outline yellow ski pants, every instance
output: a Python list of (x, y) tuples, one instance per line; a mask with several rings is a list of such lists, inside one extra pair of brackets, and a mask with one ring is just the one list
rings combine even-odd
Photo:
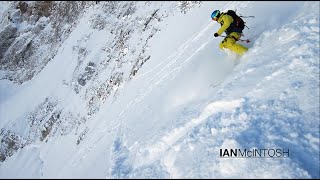
[(232, 32), (224, 38), (224, 40), (220, 43), (220, 47), (221, 49), (225, 48), (229, 49), (234, 52), (240, 55), (242, 55), (249, 49), (240, 44), (236, 44), (236, 41), (240, 39), (241, 36), (240, 33), (234, 32)]

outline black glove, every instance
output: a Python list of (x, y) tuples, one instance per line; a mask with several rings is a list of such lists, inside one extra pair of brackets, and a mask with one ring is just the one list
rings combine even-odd
[(219, 36), (218, 33), (215, 33), (214, 36), (217, 37)]

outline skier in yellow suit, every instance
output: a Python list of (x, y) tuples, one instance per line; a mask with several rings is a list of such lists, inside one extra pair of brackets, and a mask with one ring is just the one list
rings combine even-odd
[(244, 25), (243, 23), (242, 28), (238, 27), (238, 23), (232, 16), (225, 13), (220, 13), (220, 11), (219, 10), (215, 10), (211, 15), (212, 20), (216, 21), (221, 24), (221, 28), (213, 35), (216, 37), (220, 36), (224, 31), (227, 35), (224, 39), (220, 44), (220, 49), (226, 48), (240, 55), (243, 55), (247, 50), (248, 52), (248, 48), (240, 44), (235, 43), (240, 39)]

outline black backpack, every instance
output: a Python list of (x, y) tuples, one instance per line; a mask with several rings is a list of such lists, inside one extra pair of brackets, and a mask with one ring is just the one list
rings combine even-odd
[(229, 10), (224, 14), (230, 15), (234, 20), (234, 22), (232, 24), (232, 28), (240, 29), (242, 31), (244, 29), (245, 25), (245, 23), (242, 18), (237, 15), (235, 11), (231, 10)]

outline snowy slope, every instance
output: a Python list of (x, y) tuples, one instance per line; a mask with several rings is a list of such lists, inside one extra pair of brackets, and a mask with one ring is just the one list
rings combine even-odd
[[(181, 13), (178, 2), (120, 2), (116, 7), (114, 15), (106, 15), (103, 4), (91, 5), (80, 18), (71, 33), (61, 45), (53, 59), (31, 80), (18, 86), (7, 80), (1, 80), (1, 118), (0, 122), (2, 143), (1, 148), (8, 147), (5, 141), (9, 135), (16, 137), (18, 146), (0, 165), (0, 178), (7, 178), (320, 178), (319, 101), (319, 2), (204, 2), (192, 5), (186, 13)], [(251, 50), (239, 59), (220, 50), (218, 44), (223, 39), (212, 36), (221, 26), (210, 19), (210, 13), (216, 9), (224, 10), (235, 9), (242, 15), (254, 15), (255, 18), (246, 18), (248, 28), (244, 30), (245, 38), (249, 38), (252, 42), (246, 45)], [(270, 149), (289, 149), (291, 155), (287, 158), (219, 158), (219, 150), (232, 148), (243, 149), (265, 148)], [(1, 12), (10, 6), (1, 4)]]

